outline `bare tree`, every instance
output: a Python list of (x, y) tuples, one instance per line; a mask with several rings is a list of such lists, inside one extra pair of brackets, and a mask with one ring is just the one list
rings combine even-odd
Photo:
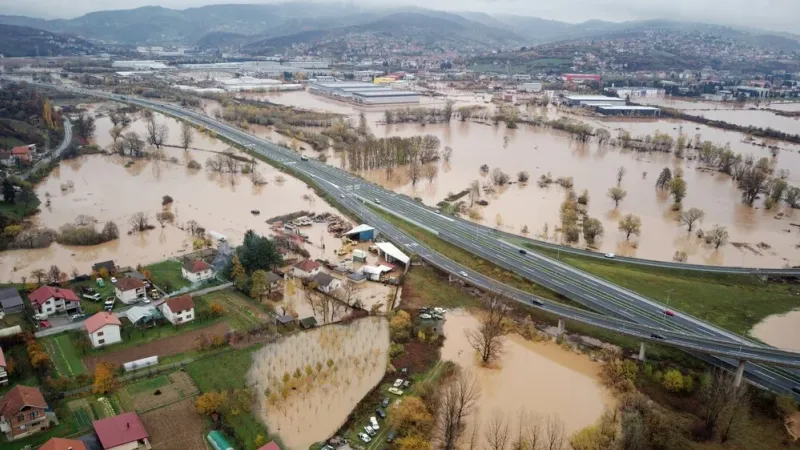
[(438, 172), (438, 167), (434, 164), (429, 164), (425, 166), (424, 170), (424, 174), (430, 184), (435, 179)]
[(716, 224), (708, 234), (707, 239), (708, 243), (714, 244), (714, 248), (717, 249), (728, 242), (729, 235), (725, 227), (717, 225)]
[(129, 220), (129, 223), (133, 232), (141, 232), (146, 230), (150, 228), (149, 219), (146, 213), (142, 212), (134, 213)]
[(250, 174), (250, 179), (254, 186), (255, 185), (263, 185), (267, 183), (266, 179), (265, 178), (259, 171), (255, 170), (253, 170)]
[(421, 177), (422, 173), (422, 166), (418, 159), (414, 157), (410, 162), (408, 166), (408, 174), (409, 178), (412, 183), (412, 186), (416, 186), (417, 183)]
[(729, 438), (732, 429), (735, 424), (747, 410), (749, 405), (749, 396), (746, 384), (735, 386), (735, 375), (717, 367), (712, 373), (709, 382), (704, 385), (700, 393), (702, 401), (704, 425), (708, 438), (713, 436), (719, 429), (723, 442)]
[(484, 316), (478, 329), (466, 331), (466, 337), (472, 347), (480, 354), (481, 360), (484, 365), (490, 364), (500, 357), (503, 351), (504, 339), (506, 332), (503, 322), (509, 312), (509, 308), (498, 297), (493, 297), (487, 300), (485, 307)]
[(222, 156), (223, 166), (227, 172), (232, 173), (238, 173), (241, 167), (241, 164), (232, 151), (226, 151)]
[(336, 291), (335, 292), (336, 297), (347, 305), (352, 307), (354, 303), (358, 298), (360, 293), (363, 289), (361, 285), (348, 281), (346, 281), (341, 288)]
[(314, 314), (322, 317), (323, 323), (331, 323), (340, 312), (347, 307), (342, 302), (335, 298), (316, 291), (316, 283), (313, 282), (308, 284), (304, 290), (306, 300), (311, 307)]
[(491, 171), (490, 179), (495, 186), (502, 186), (509, 183), (511, 177), (498, 168), (496, 168)]
[(680, 218), (681, 223), (687, 225), (689, 234), (693, 229), (695, 223), (702, 220), (704, 216), (704, 212), (701, 210), (696, 208), (692, 208), (687, 211), (681, 212)]
[(175, 214), (170, 211), (163, 211), (156, 214), (156, 220), (161, 224), (162, 228), (165, 226), (165, 223), (171, 223), (173, 222), (175, 217), (174, 215)]
[(511, 445), (511, 450), (541, 450), (545, 437), (542, 432), (541, 419), (536, 413), (530, 413), (523, 407), (518, 410), (517, 425), (517, 435), (514, 441)]
[(205, 165), (208, 170), (212, 172), (219, 173), (223, 172), (224, 168), (225, 168), (224, 159), (223, 155), (218, 154), (206, 160)]
[(476, 416), (475, 420), (472, 421), (471, 426), (471, 430), (467, 450), (477, 450), (479, 445), (479, 433), (481, 428), (481, 424), (480, 417)]
[(564, 423), (557, 415), (553, 414), (553, 415), (548, 416), (546, 424), (547, 432), (547, 439), (546, 446), (547, 450), (560, 450), (563, 448), (565, 436)]
[(145, 146), (145, 143), (139, 136), (136, 132), (129, 132), (124, 135), (124, 147), (128, 152), (130, 156), (141, 156)]
[(468, 188), (468, 193), (470, 200), (470, 207), (474, 206), (475, 201), (480, 198), (481, 191), (480, 184), (479, 180), (473, 180), (470, 184)]
[(98, 221), (95, 218), (89, 215), (82, 214), (77, 216), (74, 222), (75, 225), (81, 226), (85, 226), (93, 224)]
[(154, 146), (158, 149), (164, 144), (168, 136), (168, 129), (165, 124), (156, 124), (154, 116), (151, 116), (147, 122), (146, 129), (147, 134), (146, 137), (147, 143)]
[(460, 369), (454, 378), (446, 384), (439, 394), (436, 427), (436, 436), (441, 448), (445, 450), (454, 450), (464, 430), (465, 421), (475, 410), (477, 401), (480, 395), (480, 386), (472, 373)]
[(47, 272), (47, 278), (48, 282), (53, 283), (58, 283), (60, 278), (61, 272), (58, 266), (52, 264)]
[(109, 131), (109, 133), (112, 139), (113, 143), (117, 143), (118, 139), (122, 136), (122, 128), (118, 126), (114, 125)]
[(616, 176), (617, 182), (617, 186), (621, 186), (621, 182), (623, 178), (626, 173), (626, 170), (624, 166), (620, 166), (617, 171)]
[(181, 133), (180, 142), (181, 140), (181, 145), (186, 152), (189, 148), (193, 140), (193, 128), (186, 122), (182, 122)]
[(452, 156), (453, 150), (450, 146), (445, 146), (443, 150), (443, 158), (445, 162), (449, 162)]
[(502, 412), (498, 411), (495, 411), (484, 432), (484, 438), (487, 450), (507, 450), (509, 445), (509, 424)]

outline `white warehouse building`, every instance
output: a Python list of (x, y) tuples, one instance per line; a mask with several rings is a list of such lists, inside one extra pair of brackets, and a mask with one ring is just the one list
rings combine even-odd
[(353, 101), (357, 103), (373, 105), (378, 104), (408, 104), (412, 103), (417, 104), (420, 102), (420, 95), (418, 92), (408, 91), (393, 91), (389, 92), (381, 91), (356, 91), (352, 93)]
[(153, 60), (119, 60), (113, 62), (112, 65), (113, 68), (124, 68), (138, 70), (157, 70), (168, 69), (169, 67), (162, 62), (157, 61)]

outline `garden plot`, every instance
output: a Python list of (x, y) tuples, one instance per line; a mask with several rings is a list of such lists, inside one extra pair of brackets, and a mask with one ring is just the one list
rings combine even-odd
[(204, 431), (204, 423), (202, 417), (195, 411), (193, 399), (187, 399), (146, 413), (140, 416), (144, 426), (149, 434), (152, 448), (162, 450), (207, 450), (203, 439)]
[(346, 325), (331, 325), (292, 335), (264, 347), (253, 355), (253, 363), (248, 374), (248, 385), (253, 386), (259, 398), (259, 414), (272, 432), (279, 434), (286, 447), (293, 450), (307, 449), (311, 444), (326, 439), (340, 427), (352, 409), (383, 378), (388, 362), (389, 328), (384, 318), (370, 317), (354, 321)]
[(182, 371), (178, 371), (170, 374), (144, 379), (128, 385), (119, 391), (118, 396), (125, 410), (140, 412), (148, 411), (177, 401), (185, 398), (192, 397), (199, 392), (189, 375)]

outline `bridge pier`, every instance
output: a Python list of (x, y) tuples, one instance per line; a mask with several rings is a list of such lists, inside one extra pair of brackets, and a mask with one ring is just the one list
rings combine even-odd
[(565, 331), (565, 320), (559, 317), (557, 331), (557, 336), (559, 336), (559, 337), (563, 335)]
[(645, 361), (645, 343), (641, 341), (640, 345), (638, 359), (641, 361)]
[(744, 360), (739, 360), (738, 365), (738, 367), (735, 374), (734, 385), (738, 388), (741, 384), (743, 377), (744, 370), (746, 361)]

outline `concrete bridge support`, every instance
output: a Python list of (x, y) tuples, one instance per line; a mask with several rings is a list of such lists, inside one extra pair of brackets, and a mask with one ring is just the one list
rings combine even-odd
[(744, 360), (739, 360), (738, 365), (738, 367), (735, 374), (734, 385), (738, 388), (741, 384), (743, 377), (744, 370), (746, 361)]
[(557, 334), (558, 336), (562, 336), (564, 334), (565, 330), (565, 320), (561, 318), (559, 318), (558, 323)]
[(640, 346), (638, 358), (641, 361), (645, 361), (645, 343), (641, 341)]

